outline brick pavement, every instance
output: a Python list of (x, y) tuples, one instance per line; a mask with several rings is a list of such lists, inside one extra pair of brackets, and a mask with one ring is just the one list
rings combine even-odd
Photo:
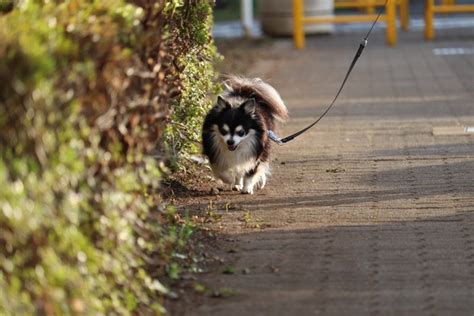
[[(224, 214), (223, 223), (228, 238), (221, 242), (220, 252), (239, 270), (247, 268), (250, 273), (229, 275), (210, 273), (204, 277), (209, 288), (228, 287), (237, 294), (225, 299), (208, 299), (196, 310), (189, 310), (188, 314), (209, 315), (474, 315), (474, 136), (432, 136), (433, 127), (474, 125), (474, 55), (452, 56), (435, 56), (433, 48), (474, 46), (474, 31), (447, 30), (438, 33), (435, 43), (424, 43), (421, 33), (400, 34), (399, 44), (393, 49), (386, 47), (383, 32), (376, 32), (336, 106), (318, 126), (306, 135), (283, 147), (275, 148), (273, 173), (267, 188), (251, 197), (225, 192), (219, 201), (237, 203), (239, 207)], [(333, 97), (358, 44), (361, 34), (344, 34), (308, 39), (308, 48), (303, 52), (293, 51), (290, 41), (275, 42), (249, 72), (267, 79), (278, 88), (290, 108), (291, 119), (280, 134), (290, 133), (310, 122)], [(247, 210), (260, 229), (239, 220)], [(230, 248), (238, 252), (225, 254)]]

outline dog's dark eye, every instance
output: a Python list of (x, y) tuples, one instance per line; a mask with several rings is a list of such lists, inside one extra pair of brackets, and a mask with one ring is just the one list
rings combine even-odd
[(243, 130), (239, 130), (237, 133), (238, 136), (241, 137), (245, 135), (245, 131)]
[(228, 134), (228, 131), (224, 130), (225, 129), (220, 129), (220, 133), (224, 136)]

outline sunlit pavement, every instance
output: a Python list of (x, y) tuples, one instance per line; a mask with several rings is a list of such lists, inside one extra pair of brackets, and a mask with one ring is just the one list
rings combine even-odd
[[(425, 42), (421, 31), (416, 28), (407, 33), (400, 32), (396, 48), (386, 47), (383, 28), (377, 29), (335, 108), (311, 132), (282, 147), (275, 146), (272, 176), (267, 187), (252, 197), (230, 193), (222, 195), (222, 201), (230, 201), (240, 206), (224, 215), (223, 223), (229, 238), (221, 243), (222, 251), (234, 249), (233, 253), (222, 256), (236, 267), (237, 274), (210, 273), (204, 277), (209, 288), (229, 288), (235, 294), (223, 299), (207, 299), (199, 309), (189, 312), (204, 315), (472, 315), (474, 303), (474, 137), (468, 128), (474, 125), (474, 28), (447, 28), (437, 28), (435, 41)], [(307, 50), (295, 51), (289, 39), (274, 42), (249, 71), (249, 74), (267, 79), (280, 91), (290, 110), (291, 118), (279, 133), (283, 136), (299, 129), (321, 113), (335, 94), (364, 31), (346, 31), (329, 36), (307, 37)], [(253, 225), (238, 220), (248, 211)]]

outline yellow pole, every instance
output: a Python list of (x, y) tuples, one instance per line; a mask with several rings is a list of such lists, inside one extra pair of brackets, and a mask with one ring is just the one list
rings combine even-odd
[(367, 2), (366, 13), (369, 14), (374, 14), (375, 12), (375, 1), (373, 0), (368, 0)]
[(387, 23), (386, 36), (388, 45), (393, 46), (395, 45), (397, 41), (396, 24), (396, 9), (395, 0), (389, 0), (385, 9), (386, 11), (386, 25)]
[(400, 0), (400, 16), (401, 26), (404, 31), (408, 31), (409, 27), (409, 0)]
[(455, 4), (455, 1), (453, 0), (443, 0), (441, 1), (443, 5), (451, 5)]
[(304, 1), (302, 0), (293, 0), (293, 34), (294, 44), (297, 49), (303, 49), (305, 46), (304, 28), (303, 21), (303, 15), (304, 11), (303, 9), (304, 5)]
[(425, 6), (424, 10), (425, 20), (425, 30), (424, 34), (426, 40), (432, 40), (434, 37), (433, 21), (433, 17), (434, 13), (433, 14), (434, 6), (434, 0), (425, 0)]

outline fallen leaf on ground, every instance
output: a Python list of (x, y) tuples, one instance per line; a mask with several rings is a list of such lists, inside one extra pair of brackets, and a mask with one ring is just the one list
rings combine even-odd
[(345, 172), (345, 169), (340, 167), (338, 167), (331, 169), (327, 169), (326, 172), (331, 173), (338, 173)]
[(216, 298), (224, 298), (236, 295), (237, 293), (236, 291), (230, 288), (221, 288), (217, 290), (212, 291), (211, 297)]
[(235, 274), (236, 272), (236, 268), (232, 266), (229, 266), (225, 268), (222, 273), (225, 274)]

